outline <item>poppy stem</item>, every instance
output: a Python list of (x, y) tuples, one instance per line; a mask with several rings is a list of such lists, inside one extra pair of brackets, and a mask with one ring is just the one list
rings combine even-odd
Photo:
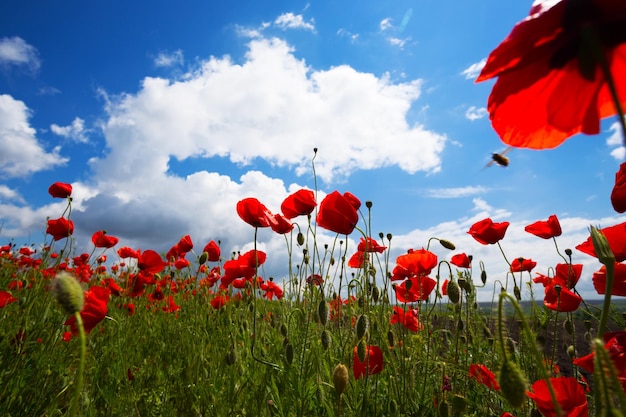
[(83, 383), (86, 353), (86, 337), (82, 317), (79, 311), (74, 313), (76, 325), (79, 331), (80, 347), (80, 360), (78, 373), (76, 377), (74, 395), (71, 402), (68, 414), (71, 417), (77, 415), (77, 409), (79, 405), (79, 401), (82, 390)]

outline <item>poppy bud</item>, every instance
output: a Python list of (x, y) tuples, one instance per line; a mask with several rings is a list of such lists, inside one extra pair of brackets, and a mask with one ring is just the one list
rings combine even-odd
[(292, 364), (294, 357), (294, 351), (293, 346), (291, 343), (287, 343), (285, 347), (285, 356), (288, 364)]
[[(362, 314), (358, 319), (356, 325), (356, 335), (358, 339), (362, 339), (368, 329), (369, 325), (368, 319), (366, 315)], [(363, 362), (363, 359), (360, 360)]]
[(514, 287), (514, 292), (515, 298), (519, 301), (521, 301), (521, 292), (520, 288), (516, 285)]
[(297, 243), (300, 247), (301, 246), (305, 243), (305, 239), (303, 233), (299, 232), (297, 235)]
[(373, 302), (375, 303), (379, 300), (380, 296), (380, 290), (377, 286), (373, 286), (371, 290), (371, 294)]
[(52, 286), (53, 292), (57, 300), (66, 311), (68, 314), (72, 315), (82, 310), (84, 303), (84, 292), (78, 280), (72, 275), (66, 272), (62, 272), (57, 274)]
[(394, 334), (392, 330), (389, 330), (387, 334), (387, 337), (390, 348), (394, 346)]
[(208, 259), (208, 254), (207, 252), (203, 252), (198, 259), (198, 264), (201, 265), (205, 264)]
[(321, 338), (322, 346), (325, 351), (329, 349), (330, 345), (331, 345), (332, 339), (331, 335), (329, 331), (325, 329), (321, 334)]
[(359, 360), (361, 363), (365, 362), (366, 358), (367, 348), (365, 341), (361, 339), (357, 346), (357, 353)]
[(286, 324), (284, 323), (282, 323), (280, 327), (280, 332), (283, 337), (287, 337), (288, 333), (288, 329)]
[(564, 328), (569, 335), (572, 335), (574, 331), (574, 326), (573, 322), (569, 319), (566, 319), (563, 324)]
[(318, 314), (320, 323), (324, 326), (326, 326), (329, 316), (329, 311), (328, 306), (325, 300), (321, 300), (318, 306)]
[(500, 372), (499, 382), (501, 389), (502, 396), (507, 400), (512, 407), (517, 408), (522, 406), (526, 397), (526, 391), (527, 383), (522, 371), (516, 363), (506, 358), (502, 365)]
[(451, 302), (455, 304), (459, 303), (460, 297), (460, 289), (458, 283), (453, 279), (451, 280), (450, 280), (447, 287), (448, 297), (450, 301)]
[(485, 284), (487, 279), (487, 274), (485, 270), (482, 270), (481, 273), (480, 278), (482, 283)]
[(397, 413), (397, 402), (393, 399), (392, 399), (389, 404), (389, 415), (396, 415)]
[(452, 398), (451, 404), (452, 406), (452, 410), (455, 414), (459, 414), (463, 413), (466, 407), (466, 401), (465, 397), (459, 394), (455, 394)]
[(440, 239), (439, 241), (441, 245), (445, 248), (450, 250), (454, 250), (456, 249), (455, 245), (451, 242), (447, 240), (443, 239)]
[(236, 361), (236, 356), (235, 352), (234, 347), (231, 346), (225, 357), (225, 361), (228, 366), (233, 365)]
[(603, 232), (596, 228), (591, 226), (590, 230), (592, 243), (596, 254), (599, 261), (604, 265), (613, 265), (615, 262), (615, 257), (607, 239)]
[(332, 375), (333, 384), (338, 395), (340, 397), (348, 385), (349, 381), (349, 373), (347, 367), (343, 364), (339, 364), (334, 367)]
[(576, 351), (573, 345), (569, 345), (566, 350), (568, 357), (572, 359), (576, 357)]

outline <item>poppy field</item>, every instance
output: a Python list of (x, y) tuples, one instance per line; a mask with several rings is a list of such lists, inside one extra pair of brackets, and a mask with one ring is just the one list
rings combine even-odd
[[(494, 278), (482, 263), (443, 236), (434, 236), (396, 257), (390, 256), (394, 236), (371, 231), (372, 204), (345, 190), (320, 194), (316, 188), (298, 190), (285, 199), (279, 209), (266, 207), (256, 195), (241, 200), (232, 208), (249, 227), (253, 250), (232, 253), (218, 241), (196, 242), (191, 235), (181, 236), (166, 252), (125, 246), (104, 230), (92, 231), (91, 250), (80, 254), (73, 239), (72, 184), (54, 182), (48, 190), (50, 197), (67, 201), (63, 213), (48, 213), (44, 245), (19, 246), (9, 242), (0, 248), (0, 416), (497, 416), (622, 416), (626, 411), (626, 322), (611, 303), (614, 296), (626, 296), (626, 222), (600, 228), (590, 225), (588, 239), (582, 242), (558, 242), (563, 230), (556, 214), (527, 225), (524, 230), (538, 239), (553, 241), (555, 264), (539, 272), (533, 259), (509, 258), (502, 248), (510, 223), (484, 218), (466, 231), (477, 242), (503, 254), (509, 273)], [(577, 133), (598, 134), (602, 118), (617, 115), (626, 139), (623, 107), (626, 101), (626, 3), (606, 0), (562, 0), (549, 5), (536, 1), (530, 13), (490, 55), (477, 81), (498, 78), (487, 104), (494, 129), (509, 147), (553, 148)], [(256, 247), (258, 229), (266, 229), (284, 237), (289, 262), (285, 276), (275, 276), (265, 263), (274, 255)], [(592, 279), (600, 304), (590, 304), (576, 290), (584, 266), (573, 261), (580, 254), (598, 259)], [(626, 162), (618, 168), (610, 199), (615, 212), (626, 213)], [(489, 307), (476, 302), (489, 277), (497, 286)], [(448, 252), (445, 257), (434, 254), (433, 245)], [(329, 233), (331, 243), (319, 243)]]

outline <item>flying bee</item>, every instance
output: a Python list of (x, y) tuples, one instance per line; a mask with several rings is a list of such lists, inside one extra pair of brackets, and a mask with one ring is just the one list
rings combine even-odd
[(506, 167), (508, 166), (510, 162), (509, 158), (505, 156), (506, 153), (510, 151), (513, 147), (509, 147), (500, 153), (493, 153), (491, 157), (492, 157), (492, 159), (486, 166), (486, 167), (490, 167), (494, 164), (496, 164), (502, 167)]

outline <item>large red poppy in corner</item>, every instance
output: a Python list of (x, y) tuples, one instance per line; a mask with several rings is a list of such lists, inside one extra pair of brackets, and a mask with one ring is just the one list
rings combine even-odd
[(540, 3), (532, 8), (531, 15), (516, 25), (506, 39), (490, 54), (477, 82), (498, 77), (488, 101), (488, 109), (493, 127), (504, 143), (511, 146), (537, 149), (554, 148), (576, 133), (599, 134), (601, 119), (617, 113), (611, 97), (605, 75), (594, 56), (594, 47), (587, 41), (589, 32), (596, 38), (613, 77), (622, 107), (626, 107), (626, 50), (626, 2), (609, 0), (563, 0), (550, 7)]
[[(561, 415), (571, 417), (586, 417), (589, 415), (588, 402), (583, 388), (579, 383), (576, 378), (570, 377), (561, 377), (557, 378), (549, 378), (555, 392), (557, 401), (562, 411)], [(545, 380), (538, 380), (532, 384), (532, 392), (527, 392), (528, 396), (532, 399), (543, 416), (550, 417), (558, 415), (555, 409), (547, 384)]]

